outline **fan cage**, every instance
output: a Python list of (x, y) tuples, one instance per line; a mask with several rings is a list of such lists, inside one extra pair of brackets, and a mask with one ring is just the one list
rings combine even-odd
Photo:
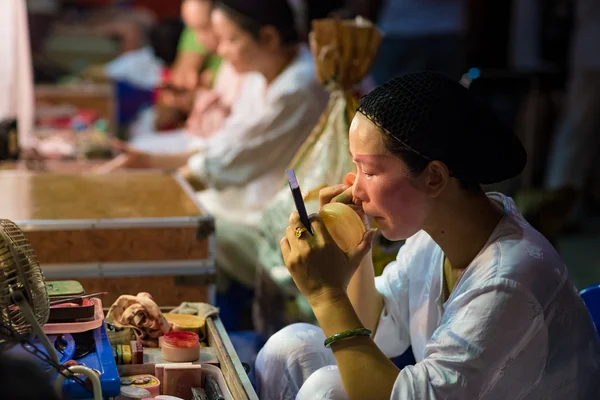
[(7, 341), (13, 341), (27, 335), (31, 332), (31, 326), (27, 321), (20, 309), (14, 302), (12, 295), (16, 290), (21, 291), (26, 298), (40, 326), (47, 322), (49, 315), (49, 301), (44, 276), (34, 251), (31, 245), (20, 228), (10, 220), (0, 220), (0, 348), (8, 345)]

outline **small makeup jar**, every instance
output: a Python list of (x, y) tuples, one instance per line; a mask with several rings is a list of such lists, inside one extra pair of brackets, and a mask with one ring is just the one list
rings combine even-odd
[(199, 338), (197, 333), (181, 331), (179, 332), (171, 332), (164, 335), (161, 342), (161, 356), (165, 361), (174, 362), (190, 362), (198, 360), (200, 356), (200, 347)]

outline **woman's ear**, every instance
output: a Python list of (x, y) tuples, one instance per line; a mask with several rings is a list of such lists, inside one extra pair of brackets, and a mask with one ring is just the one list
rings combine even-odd
[(434, 198), (440, 195), (447, 185), (450, 178), (450, 174), (448, 169), (446, 165), (439, 161), (431, 161), (424, 170), (422, 175), (424, 179), (425, 189), (428, 195)]
[(271, 25), (268, 25), (261, 28), (259, 33), (259, 37), (261, 45), (265, 46), (268, 50), (273, 51), (277, 50), (281, 45), (281, 35), (275, 27)]

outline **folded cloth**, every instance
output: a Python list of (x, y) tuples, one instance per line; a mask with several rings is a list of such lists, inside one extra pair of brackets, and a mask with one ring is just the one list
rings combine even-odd
[(149, 347), (158, 347), (158, 338), (166, 333), (170, 332), (172, 328), (171, 324), (166, 320), (159, 308), (153, 300), (150, 294), (141, 291), (137, 296), (129, 295), (123, 295), (118, 298), (110, 308), (106, 318), (108, 322), (119, 328), (125, 327), (129, 327), (133, 329), (138, 340), (141, 340), (144, 346)]
[(196, 302), (183, 302), (169, 313), (180, 314), (196, 315), (206, 319), (212, 316), (217, 316), (219, 312), (219, 309), (211, 305), (206, 303)]

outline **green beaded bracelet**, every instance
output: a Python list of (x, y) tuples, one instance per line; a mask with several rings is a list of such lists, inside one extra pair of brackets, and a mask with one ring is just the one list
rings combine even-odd
[(349, 330), (338, 333), (331, 336), (325, 340), (324, 345), (326, 348), (330, 348), (333, 343), (347, 339), (352, 337), (363, 336), (372, 336), (372, 331), (366, 328), (357, 328), (355, 329)]

